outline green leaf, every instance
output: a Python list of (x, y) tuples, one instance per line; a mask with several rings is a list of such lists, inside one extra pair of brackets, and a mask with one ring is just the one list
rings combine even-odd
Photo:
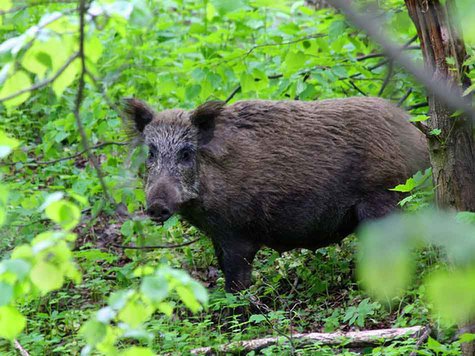
[(195, 296), (192, 291), (188, 288), (184, 286), (176, 286), (176, 291), (182, 302), (194, 313), (195, 313), (202, 309)]
[(89, 345), (95, 345), (102, 341), (106, 335), (107, 331), (107, 325), (104, 324), (98, 321), (93, 320), (89, 320), (81, 327), (80, 332), (81, 335), (86, 341)]
[(62, 73), (53, 83), (52, 87), (55, 94), (57, 98), (61, 97), (61, 96), (65, 89), (73, 83), (77, 76), (80, 71), (80, 63), (78, 58), (71, 63), (69, 65)]
[(168, 297), (169, 293), (169, 289), (167, 280), (162, 276), (148, 276), (144, 278), (140, 289), (142, 293), (154, 302), (160, 302), (164, 299)]
[(25, 328), (26, 324), (26, 319), (16, 308), (8, 306), (0, 307), (0, 337), (10, 340), (12, 340)]
[(470, 319), (475, 316), (475, 267), (467, 270), (447, 271), (437, 271), (431, 274), (426, 280), (427, 286), (427, 295), (430, 301), (433, 305), (434, 310), (441, 315), (444, 320), (450, 323), (463, 322)]
[(13, 150), (19, 146), (19, 141), (6, 135), (1, 129), (0, 132), (0, 158), (3, 158), (10, 154)]
[(64, 230), (70, 230), (77, 226), (80, 220), (81, 212), (77, 206), (67, 201), (59, 200), (48, 205), (45, 210), (46, 216), (61, 226)]
[(62, 272), (55, 266), (49, 263), (43, 262), (39, 262), (31, 269), (30, 277), (34, 285), (44, 294), (45, 294), (53, 290), (57, 290), (63, 285), (64, 279)]
[(437, 129), (439, 128), (435, 129), (434, 129), (429, 132), (430, 135), (434, 135), (435, 136), (440, 135), (441, 131), (441, 129)]
[(0, 306), (3, 306), (9, 304), (13, 295), (13, 286), (10, 284), (4, 282), (0, 282)]
[[(5, 81), (3, 85), (0, 90), (0, 100), (7, 97), (12, 94), (16, 93), (22, 90), (30, 87), (32, 83), (28, 74), (24, 71), (17, 71)], [(4, 105), (9, 108), (17, 106), (21, 104), (27, 100), (30, 96), (30, 91), (3, 102)]]
[(465, 343), (475, 341), (475, 333), (465, 333), (461, 335), (460, 334), (459, 340), (461, 343)]
[(153, 311), (150, 307), (144, 304), (140, 303), (136, 301), (129, 301), (124, 308), (120, 311), (118, 315), (118, 319), (124, 322), (133, 328), (137, 327), (149, 318)]
[(405, 192), (409, 192), (413, 190), (413, 189), (418, 186), (413, 178), (409, 178), (406, 182), (407, 183), (398, 185), (394, 188), (390, 189), (392, 191)]

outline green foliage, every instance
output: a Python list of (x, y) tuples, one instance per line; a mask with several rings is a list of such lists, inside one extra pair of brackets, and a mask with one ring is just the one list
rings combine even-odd
[[(424, 284), (427, 266), (440, 257), (431, 249), (409, 260), (386, 247), (400, 244), (394, 240), (382, 247), (389, 255), (386, 265), (419, 272), (412, 288), (401, 297), (397, 308), (385, 309), (385, 303), (374, 302), (360, 289), (352, 274), (356, 241), (350, 237), (340, 246), (329, 246), (314, 253), (304, 250), (283, 254), (261, 250), (256, 262), (254, 274), (255, 283), (247, 296), (234, 296), (223, 293), (223, 279), (217, 270), (211, 243), (205, 239), (184, 248), (149, 251), (119, 249), (116, 245), (157, 245), (182, 243), (200, 233), (175, 217), (160, 227), (138, 215), (145, 203), (141, 180), (146, 153), (143, 147), (124, 146), (129, 138), (123, 132), (118, 104), (123, 97), (135, 96), (150, 102), (159, 110), (178, 107), (189, 109), (209, 99), (225, 99), (238, 87), (232, 101), (251, 98), (312, 100), (357, 95), (378, 95), (390, 70), (379, 55), (379, 47), (347, 23), (343, 16), (330, 9), (313, 10), (303, 2), (255, 0), (225, 1), (92, 0), (85, 26), (86, 85), (79, 118), (103, 170), (105, 183), (114, 202), (105, 202), (101, 184), (83, 149), (73, 112), (82, 65), (77, 57), (79, 42), (77, 3), (14, 1), (0, 1), (0, 12), (23, 8), (0, 16), (0, 101), (19, 92), (23, 94), (2, 102), (0, 112), (0, 173), (3, 179), (0, 188), (0, 338), (17, 340), (32, 354), (97, 354), (146, 355), (160, 353), (187, 353), (194, 348), (250, 338), (320, 330), (333, 331), (353, 327), (405, 326), (432, 322), (424, 297), (430, 298), (435, 308), (439, 308), (435, 295), (449, 300), (452, 296), (438, 293), (447, 276), (443, 269), (433, 285)], [(416, 33), (401, 0), (381, 1), (381, 17), (400, 43), (407, 43)], [(412, 93), (402, 105), (410, 106), (426, 100), (420, 85), (396, 66), (382, 95), (396, 103), (411, 87)], [(429, 170), (394, 189), (412, 194), (401, 202), (405, 210), (414, 211), (427, 206), (433, 197)], [(263, 308), (247, 322), (227, 314), (226, 308), (249, 307), (249, 296), (260, 299)], [(372, 354), (398, 355), (413, 352), (415, 339), (374, 348)], [(410, 278), (392, 275), (384, 268), (377, 275), (390, 290), (399, 290)], [(335, 354), (334, 348), (317, 345), (296, 345), (305, 354)], [(296, 352), (288, 343), (263, 349), (264, 354)], [(459, 343), (450, 343), (450, 332), (438, 340), (448, 353), (458, 351)], [(10, 342), (0, 341), (0, 353), (12, 355), (16, 352)], [(414, 121), (425, 121), (425, 109), (414, 110)], [(437, 352), (437, 345), (431, 342), (422, 353)], [(210, 287), (208, 304), (205, 289), (189, 275)], [(473, 216), (465, 212), (458, 220), (473, 221)], [(415, 59), (420, 59), (420, 51), (410, 51)], [(460, 306), (470, 305), (470, 300), (462, 299)], [(470, 51), (467, 66), (475, 61)]]
[(408, 284), (415, 267), (415, 259), (412, 250), (419, 249), (425, 245), (436, 246), (453, 265), (450, 270), (443, 266), (437, 268), (425, 278), (424, 282), (427, 287), (427, 296), (435, 313), (450, 323), (462, 323), (475, 315), (475, 286), (474, 279), (475, 225), (465, 223), (460, 218), (457, 222), (453, 214), (432, 211), (428, 210), (415, 214), (390, 216), (379, 221), (363, 226), (360, 232), (362, 243), (359, 268), (359, 275), (369, 290), (381, 300), (388, 300), (401, 293)]

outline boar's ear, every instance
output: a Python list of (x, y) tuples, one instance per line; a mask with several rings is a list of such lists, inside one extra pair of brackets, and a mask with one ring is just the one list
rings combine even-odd
[(124, 114), (128, 117), (136, 131), (142, 133), (146, 125), (148, 125), (153, 119), (154, 115), (154, 111), (144, 102), (134, 98), (125, 98), (124, 101)]
[(209, 143), (213, 137), (214, 133), (214, 129), (216, 124), (216, 118), (221, 112), (226, 103), (222, 101), (210, 101), (203, 104), (191, 112), (191, 120), (192, 124), (198, 128), (198, 141), (199, 145), (205, 145)]

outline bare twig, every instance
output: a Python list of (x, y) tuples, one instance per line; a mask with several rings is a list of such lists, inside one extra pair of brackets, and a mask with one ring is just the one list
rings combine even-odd
[[(316, 342), (326, 345), (340, 345), (344, 342), (344, 347), (348, 348), (365, 346), (379, 344), (401, 338), (406, 337), (413, 337), (420, 334), (423, 329), (422, 325), (413, 327), (392, 329), (357, 331), (343, 333), (339, 332), (333, 333), (313, 333), (303, 334), (299, 333), (293, 334), (292, 338), (308, 344)], [(279, 343), (283, 337), (270, 337), (245, 341), (233, 342), (227, 344), (210, 347), (204, 347), (191, 350), (191, 354), (209, 355), (213, 354), (230, 353), (234, 351), (244, 352), (258, 351), (275, 344)]]
[(91, 150), (89, 142), (80, 117), (80, 110), (83, 98), (85, 83), (85, 77), (87, 70), (84, 48), (85, 38), (85, 24), (86, 4), (86, 0), (79, 0), (79, 49), (78, 53), (81, 63), (81, 69), (75, 103), (73, 111), (78, 129), (80, 134), (83, 147), (96, 172), (102, 189), (105, 196), (108, 201), (113, 202), (109, 193), (103, 177), (102, 170)]
[(389, 58), (397, 62), (403, 67), (440, 100), (453, 109), (463, 111), (475, 122), (475, 111), (472, 107), (470, 101), (462, 97), (459, 88), (453, 89), (446, 80), (433, 78), (433, 72), (431, 68), (425, 68), (415, 64), (409, 56), (405, 52), (400, 50), (400, 46), (391, 41), (386, 33), (383, 31), (384, 27), (380, 22), (375, 19), (370, 19), (368, 15), (364, 14), (358, 13), (348, 1), (344, 0), (329, 0), (330, 3), (345, 14), (349, 20), (362, 29), (380, 45)]
[(408, 90), (403, 97), (400, 98), (397, 104), (398, 107), (401, 107), (402, 105), (407, 99), (411, 94), (413, 92), (413, 88), (409, 88)]
[(428, 107), (428, 102), (421, 102), (423, 103), (419, 103), (412, 105), (408, 106), (405, 108), (408, 112), (409, 111), (425, 107)]
[(72, 62), (80, 56), (79, 52), (76, 52), (70, 57), (68, 59), (63, 65), (53, 76), (38, 83), (28, 88), (23, 89), (9, 95), (0, 99), (0, 103), (11, 99), (21, 95), (28, 92), (34, 91), (38, 89), (42, 88), (50, 84), (56, 80), (69, 66)]
[(15, 340), (14, 338), (14, 345), (16, 349), (20, 352), (21, 356), (30, 356), (30, 355), (21, 345), (16, 338)]
[(226, 99), (225, 102), (228, 103), (237, 93), (241, 91), (242, 88), (240, 84), (238, 84), (229, 95)]
[(390, 82), (391, 78), (393, 74), (393, 69), (394, 69), (393, 65), (393, 61), (390, 61), (389, 63), (388, 70), (387, 74), (383, 83), (378, 93), (378, 97), (381, 97), (385, 89)]
[(363, 91), (351, 80), (349, 82), (352, 87), (364, 96), (367, 96), (367, 94)]
[[(356, 61), (362, 61), (374, 58), (385, 57), (385, 54), (383, 53), (371, 53), (371, 54), (360, 56), (356, 58)], [(402, 46), (404, 47), (400, 49), (402, 50), (419, 50), (422, 48), (419, 46)]]
[[(64, 157), (57, 159), (47, 161), (43, 161), (33, 162), (35, 161), (27, 162), (0, 162), (0, 166), (12, 166), (20, 163), (26, 166), (33, 166), (48, 165), (76, 158), (82, 155), (88, 151), (83, 150), (73, 155)], [(104, 142), (91, 147), (90, 146), (90, 150), (98, 149), (101, 148), (112, 145), (124, 146), (130, 144), (127, 142), (116, 142), (110, 141), (112, 142)]]
[(287, 45), (302, 42), (309, 39), (319, 38), (327, 36), (327, 34), (312, 34), (314, 35), (310, 35), (306, 36), (293, 40), (277, 43), (271, 43), (256, 45), (252, 47), (245, 53), (244, 57), (248, 56), (250, 54), (255, 50), (259, 48), (277, 46)]
[(130, 246), (115, 244), (110, 244), (114, 247), (123, 249), (142, 250), (164, 249), (167, 249), (178, 248), (190, 245), (200, 240), (202, 238), (200, 237), (193, 240), (184, 243), (178, 244), (161, 245), (143, 246)]

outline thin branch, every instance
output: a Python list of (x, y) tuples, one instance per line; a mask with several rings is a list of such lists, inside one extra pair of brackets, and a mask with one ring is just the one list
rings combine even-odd
[(226, 99), (225, 102), (226, 103), (228, 103), (237, 93), (241, 91), (242, 88), (240, 84), (238, 84), (229, 95)]
[(21, 95), (44, 87), (50, 84), (56, 80), (69, 66), (72, 62), (80, 56), (80, 52), (77, 52), (73, 54), (53, 76), (38, 83), (28, 88), (23, 89), (9, 95), (0, 99), (0, 103), (14, 98)]
[[(0, 162), (0, 166), (12, 166), (20, 163), (26, 166), (33, 166), (48, 165), (76, 158), (82, 155), (88, 151), (83, 150), (73, 155), (64, 157), (57, 159), (47, 161), (43, 161), (33, 162), (35, 161), (27, 162)], [(90, 146), (90, 150), (98, 149), (101, 148), (112, 145), (124, 146), (130, 144), (127, 142), (116, 142), (110, 141), (112, 142), (104, 142), (91, 147)]]
[(30, 355), (21, 345), (16, 338), (15, 340), (14, 338), (14, 345), (16, 349), (20, 352), (21, 356), (30, 356)]
[(88, 157), (96, 171), (101, 187), (105, 196), (108, 201), (113, 202), (109, 193), (103, 177), (103, 173), (100, 166), (91, 150), (90, 145), (81, 120), (80, 114), (80, 110), (83, 98), (85, 84), (86, 66), (86, 62), (84, 49), (85, 37), (85, 24), (86, 4), (86, 0), (80, 0), (79, 3), (79, 57), (81, 61), (81, 69), (75, 103), (73, 111), (78, 129), (80, 134), (83, 147), (87, 153)]
[(367, 96), (367, 94), (363, 91), (351, 80), (349, 82), (352, 87), (364, 96)]
[(314, 34), (312, 35), (311, 35), (296, 39), (279, 43), (272, 43), (266, 44), (256, 45), (252, 47), (245, 53), (244, 57), (248, 56), (249, 55), (255, 50), (259, 48), (276, 46), (280, 46), (298, 43), (309, 39), (319, 38), (327, 36), (326, 34)]
[(413, 88), (409, 88), (408, 90), (403, 97), (400, 98), (397, 104), (398, 107), (401, 107), (402, 105), (407, 99), (411, 94), (413, 92)]
[[(361, 56), (356, 58), (356, 61), (362, 61), (374, 58), (384, 57), (387, 56), (383, 53), (372, 53), (370, 54)], [(419, 50), (422, 48), (419, 46), (406, 46), (408, 47), (403, 47), (402, 50)]]
[(378, 97), (381, 97), (385, 89), (390, 82), (393, 72), (394, 67), (393, 65), (393, 61), (390, 61), (389, 64), (388, 68), (388, 72), (382, 85), (378, 93)]
[(376, 42), (381, 46), (388, 57), (397, 62), (411, 74), (434, 95), (452, 109), (460, 110), (467, 114), (471, 120), (475, 121), (475, 111), (471, 105), (470, 101), (462, 97), (459, 88), (453, 89), (450, 85), (447, 80), (434, 78), (432, 69), (422, 67), (414, 63), (412, 59), (403, 51), (400, 50), (400, 46), (393, 42), (383, 30), (384, 28), (383, 24), (374, 19), (370, 19), (366, 14), (362, 14), (357, 12), (350, 3), (345, 0), (329, 0), (330, 3), (345, 14), (349, 20), (353, 22), (358, 27), (362, 29)]
[(142, 246), (128, 246), (126, 245), (110, 244), (114, 247), (123, 249), (142, 250), (164, 249), (167, 249), (178, 248), (190, 245), (200, 240), (202, 238), (200, 237), (193, 240), (184, 243), (178, 244), (162, 245)]
[(405, 111), (409, 111), (425, 107), (427, 107), (429, 106), (428, 102), (424, 102), (416, 104), (409, 106), (408, 105), (405, 109), (407, 110)]

